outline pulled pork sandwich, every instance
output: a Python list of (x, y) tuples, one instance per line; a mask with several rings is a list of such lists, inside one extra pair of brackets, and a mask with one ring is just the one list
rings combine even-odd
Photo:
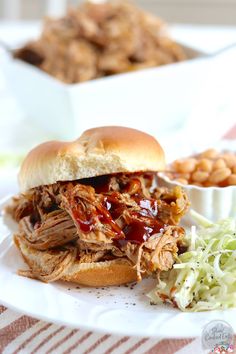
[(153, 186), (156, 171), (165, 169), (164, 153), (158, 142), (151, 136), (137, 130), (121, 127), (100, 127), (85, 131), (80, 138), (73, 142), (48, 142), (38, 146), (29, 153), (22, 165), (19, 176), (21, 194), (13, 199), (8, 211), (19, 224), (19, 230), (14, 236), (15, 242), (30, 270), (20, 270), (19, 274), (47, 282), (58, 280), (71, 281), (90, 286), (117, 285), (139, 280), (144, 276), (152, 275), (157, 276), (160, 271), (166, 271), (172, 267), (176, 256), (183, 248), (184, 229), (176, 225), (188, 209), (188, 199), (179, 186), (172, 190), (158, 189)]

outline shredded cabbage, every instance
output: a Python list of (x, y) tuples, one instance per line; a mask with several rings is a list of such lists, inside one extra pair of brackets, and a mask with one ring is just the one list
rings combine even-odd
[(186, 252), (178, 256), (176, 263), (170, 271), (166, 272), (161, 272), (157, 286), (148, 295), (153, 303), (169, 302), (183, 311), (201, 311), (217, 309), (226, 309), (232, 307), (236, 307), (236, 220), (230, 218), (222, 220), (216, 223), (211, 222), (192, 210), (191, 214), (198, 226), (192, 226), (191, 231), (186, 233), (186, 240), (188, 243), (188, 248)]

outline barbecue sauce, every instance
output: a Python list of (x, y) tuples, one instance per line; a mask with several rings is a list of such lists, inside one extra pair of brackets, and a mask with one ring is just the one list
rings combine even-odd
[(131, 195), (138, 194), (136, 193), (140, 192), (141, 188), (141, 183), (139, 179), (137, 178), (132, 178), (128, 184), (127, 184), (125, 188), (125, 192), (129, 193)]
[(148, 240), (150, 236), (151, 236), (156, 233), (158, 233), (163, 229), (164, 225), (156, 220), (154, 221), (152, 226), (147, 225), (145, 222), (138, 220), (134, 219), (128, 226), (127, 224), (123, 230), (123, 231), (125, 235), (125, 240), (119, 240), (119, 245), (122, 246), (127, 242), (136, 243), (136, 244), (140, 244)]
[(111, 215), (113, 219), (117, 219), (122, 213), (126, 207), (124, 203), (122, 203), (119, 199), (119, 193), (115, 192), (112, 192), (112, 193), (104, 197), (104, 203), (106, 207), (106, 208), (109, 212)]
[(152, 230), (151, 228), (144, 224), (144, 223), (137, 220), (135, 220), (130, 223), (130, 224), (125, 226), (124, 231), (126, 237), (126, 241), (129, 241), (137, 243), (141, 243), (146, 241)]
[(118, 225), (113, 219), (108, 209), (100, 204), (98, 204), (97, 207), (97, 214), (99, 218), (99, 219), (102, 223), (109, 224), (114, 232), (115, 232), (117, 238), (124, 237), (124, 235), (121, 229)]
[[(128, 242), (140, 244), (148, 240), (149, 237), (156, 233), (158, 233), (164, 228), (164, 224), (157, 220), (158, 210), (157, 200), (150, 198), (145, 198), (142, 193), (141, 181), (137, 178), (132, 178), (126, 183), (120, 183), (120, 192), (110, 191), (110, 176), (98, 176), (100, 177), (85, 179), (82, 183), (93, 187), (98, 194), (103, 194), (103, 201), (95, 204), (96, 210), (96, 215), (103, 224), (108, 224), (116, 236), (113, 241), (116, 246), (121, 247)], [(120, 199), (120, 193), (127, 193), (131, 195), (135, 202), (139, 205), (140, 209), (139, 211), (132, 212), (130, 221), (122, 230), (118, 224), (114, 221), (119, 218), (127, 207)], [(87, 233), (91, 231), (95, 221), (93, 216), (89, 218), (76, 208), (73, 213), (82, 231)]]
[[(129, 224), (125, 226), (122, 230), (125, 236), (125, 239), (116, 240), (115, 242), (118, 247), (120, 247), (129, 241), (135, 243), (140, 244), (148, 240), (149, 237), (155, 233), (159, 233), (164, 226), (164, 224), (157, 220), (156, 217), (158, 213), (158, 208), (156, 199), (146, 199), (135, 196), (133, 197), (142, 210), (132, 213), (132, 219)], [(112, 216), (112, 220), (118, 218), (122, 213), (126, 207), (118, 198), (118, 193), (114, 192), (110, 195), (105, 197), (104, 201), (106, 208), (109, 212), (108, 214)], [(143, 217), (143, 221), (139, 220), (140, 216)]]
[(93, 224), (92, 219), (86, 220), (83, 212), (82, 214), (78, 208), (72, 208), (72, 212), (74, 217), (79, 225), (80, 228), (82, 232), (87, 233), (91, 232), (92, 230)]

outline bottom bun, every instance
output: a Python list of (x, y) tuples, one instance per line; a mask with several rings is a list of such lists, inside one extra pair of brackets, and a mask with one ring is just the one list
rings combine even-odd
[(63, 270), (57, 278), (52, 280), (48, 277), (39, 276), (38, 274), (50, 274), (51, 271), (55, 272), (54, 261), (63, 251), (40, 251), (26, 245), (22, 240), (20, 236), (15, 235), (14, 239), (16, 245), (20, 251), (25, 261), (29, 267), (31, 271), (20, 271), (19, 274), (46, 281), (60, 280), (72, 282), (92, 287), (105, 286), (120, 285), (132, 282), (137, 281), (137, 272), (129, 260), (125, 258), (119, 258), (109, 261), (86, 263), (81, 263), (75, 259)]
[(109, 261), (89, 263), (83, 263), (79, 264), (78, 262), (74, 264), (62, 278), (62, 280), (74, 282), (84, 285), (91, 286), (105, 286), (120, 285), (128, 283), (137, 281), (137, 272), (132, 267), (128, 260), (122, 259), (114, 259), (116, 260)]

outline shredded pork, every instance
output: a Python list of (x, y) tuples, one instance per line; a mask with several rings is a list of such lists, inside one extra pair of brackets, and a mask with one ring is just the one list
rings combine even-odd
[(64, 245), (73, 240), (78, 238), (76, 228), (73, 221), (70, 217), (65, 211), (61, 210), (56, 210), (47, 214), (43, 214), (42, 217), (41, 224), (35, 224), (33, 228), (33, 226), (29, 216), (26, 216), (21, 219), (19, 223), (19, 229), (25, 242), (30, 246), (36, 249), (40, 250), (44, 250), (58, 246)]
[(45, 281), (53, 281), (61, 278), (68, 267), (76, 260), (82, 263), (98, 262), (120, 258), (126, 258), (133, 264), (137, 271), (138, 280), (144, 275), (156, 274), (160, 271), (171, 269), (180, 248), (185, 231), (177, 225), (180, 219), (185, 213), (188, 207), (188, 201), (184, 192), (178, 187), (170, 191), (163, 189), (152, 188), (154, 174), (117, 174), (113, 176), (102, 176), (89, 179), (70, 182), (59, 182), (52, 185), (37, 187), (14, 199), (8, 211), (19, 224), (19, 232), (16, 237), (20, 237), (26, 246), (42, 252), (44, 262), (48, 262), (47, 274), (41, 274), (40, 267), (21, 274)]
[(78, 83), (110, 75), (152, 67), (181, 61), (186, 59), (186, 55), (183, 49), (169, 37), (164, 24), (160, 19), (139, 9), (131, 3), (121, 0), (96, 3), (87, 1), (77, 8), (69, 9), (66, 15), (61, 18), (45, 18), (42, 34), (39, 39), (30, 42), (15, 52), (15, 56), (39, 68), (49, 74), (66, 83)]

